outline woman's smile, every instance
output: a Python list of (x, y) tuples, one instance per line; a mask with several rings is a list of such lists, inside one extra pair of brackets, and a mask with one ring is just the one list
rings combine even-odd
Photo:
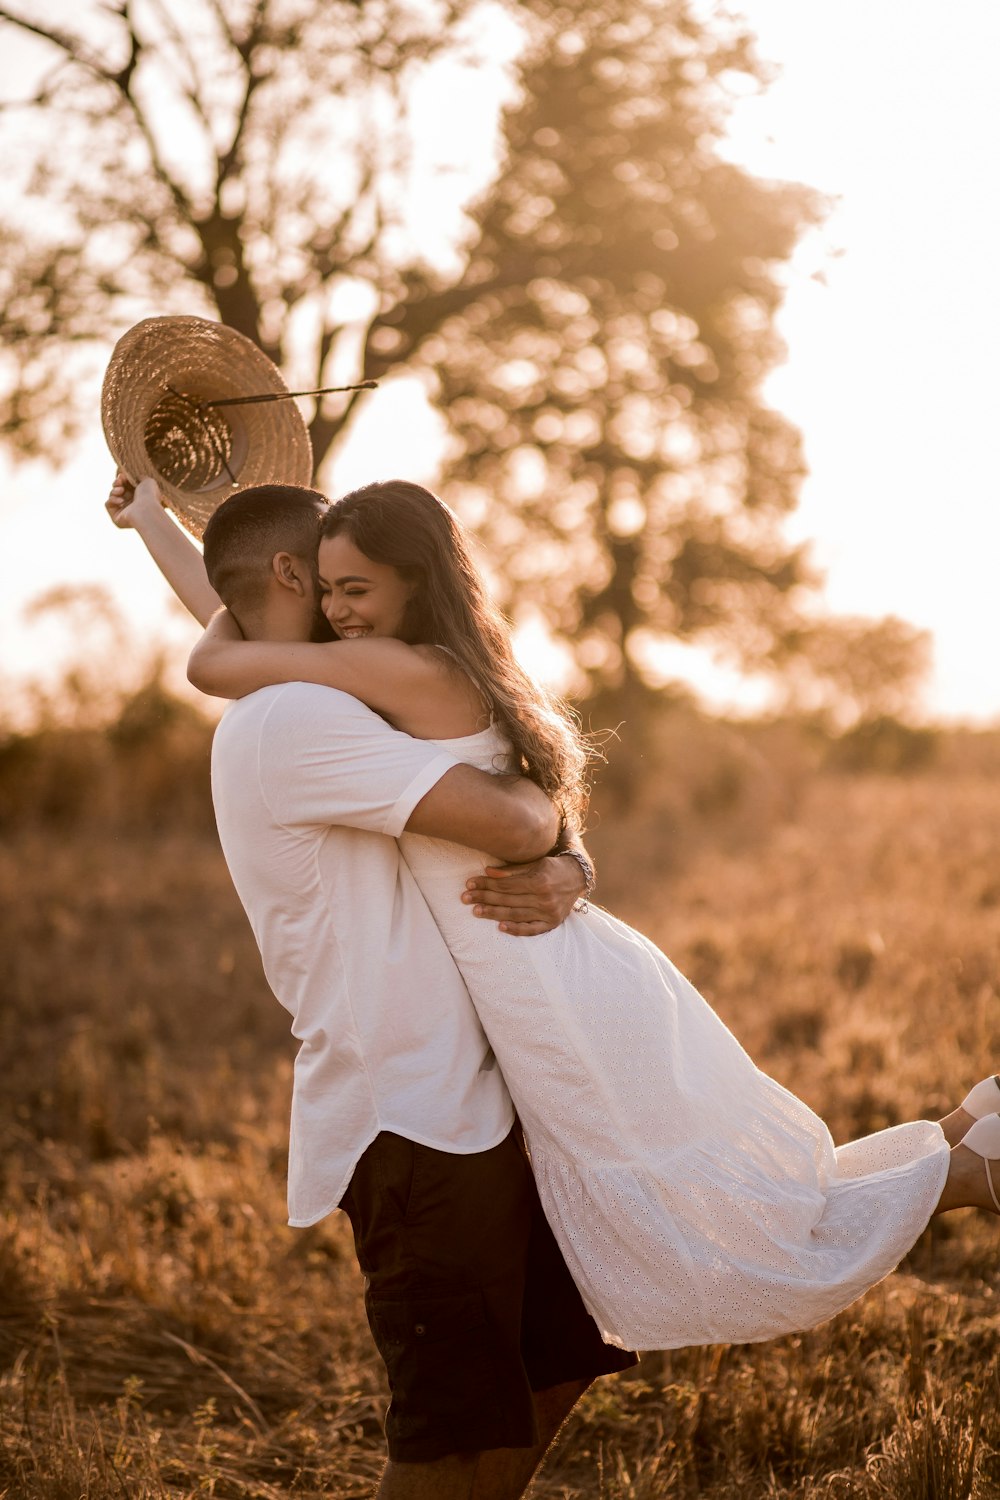
[(393, 566), (376, 562), (365, 556), (344, 533), (321, 539), (318, 555), (318, 580), (321, 608), (336, 635), (343, 640), (358, 639), (370, 636), (399, 638), (402, 633), (407, 607), (414, 587)]

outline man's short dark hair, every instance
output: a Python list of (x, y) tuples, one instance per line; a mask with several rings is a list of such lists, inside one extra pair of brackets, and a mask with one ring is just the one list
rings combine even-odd
[(275, 553), (284, 552), (312, 561), (316, 556), (321, 521), (330, 503), (319, 491), (293, 485), (269, 484), (247, 488), (224, 501), (211, 517), (203, 535), (204, 559), (209, 581), (224, 603), (237, 614), (257, 607), (262, 600)]

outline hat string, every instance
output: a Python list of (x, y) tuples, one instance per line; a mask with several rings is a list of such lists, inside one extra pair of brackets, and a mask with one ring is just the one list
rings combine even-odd
[(167, 389), (188, 411), (191, 419), (197, 423), (201, 440), (207, 443), (217, 462), (226, 473), (232, 485), (236, 486), (238, 481), (229, 462), (229, 456), (219, 434), (214, 429), (206, 414), (211, 410), (220, 407), (291, 399), (298, 396), (312, 396), (345, 391), (369, 389), (377, 387), (378, 381), (367, 380), (356, 385), (322, 388), (308, 391), (290, 392), (274, 392), (206, 401), (201, 401), (167, 383)]
[(202, 437), (206, 439), (214, 455), (225, 471), (234, 487), (238, 484), (237, 476), (233, 472), (228, 460), (228, 455), (218, 435), (202, 414), (209, 403), (202, 403), (186, 393), (178, 390), (168, 383), (166, 387), (168, 391), (189, 409), (192, 415), (198, 422)]
[(214, 408), (231, 405), (257, 403), (290, 399), (296, 397), (303, 397), (334, 393), (377, 388), (378, 382), (372, 378), (356, 384), (316, 389), (306, 391), (270, 393), (221, 399), (196, 403), (200, 409)]

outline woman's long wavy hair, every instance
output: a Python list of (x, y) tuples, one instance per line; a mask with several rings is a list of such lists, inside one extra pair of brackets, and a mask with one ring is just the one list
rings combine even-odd
[(333, 503), (321, 522), (321, 539), (345, 534), (367, 559), (391, 566), (415, 586), (404, 617), (401, 635), (410, 644), (433, 644), (446, 648), (485, 695), (493, 720), (512, 745), (520, 769), (550, 796), (568, 823), (581, 829), (588, 799), (585, 771), (593, 753), (568, 708), (533, 681), (514, 660), (509, 625), (490, 597), (470, 552), (463, 528), (443, 502), (419, 484), (396, 480), (363, 486)]

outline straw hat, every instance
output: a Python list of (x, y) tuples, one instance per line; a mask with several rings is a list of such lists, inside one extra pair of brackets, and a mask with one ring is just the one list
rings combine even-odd
[(309, 486), (312, 481), (312, 451), (305, 422), (275, 365), (252, 341), (225, 325), (189, 315), (148, 318), (129, 330), (116, 344), (105, 376), (102, 393), (102, 420), (108, 446), (120, 469), (134, 482), (149, 474), (156, 478), (166, 502), (190, 532), (199, 537), (215, 509), (237, 489), (272, 482)]

